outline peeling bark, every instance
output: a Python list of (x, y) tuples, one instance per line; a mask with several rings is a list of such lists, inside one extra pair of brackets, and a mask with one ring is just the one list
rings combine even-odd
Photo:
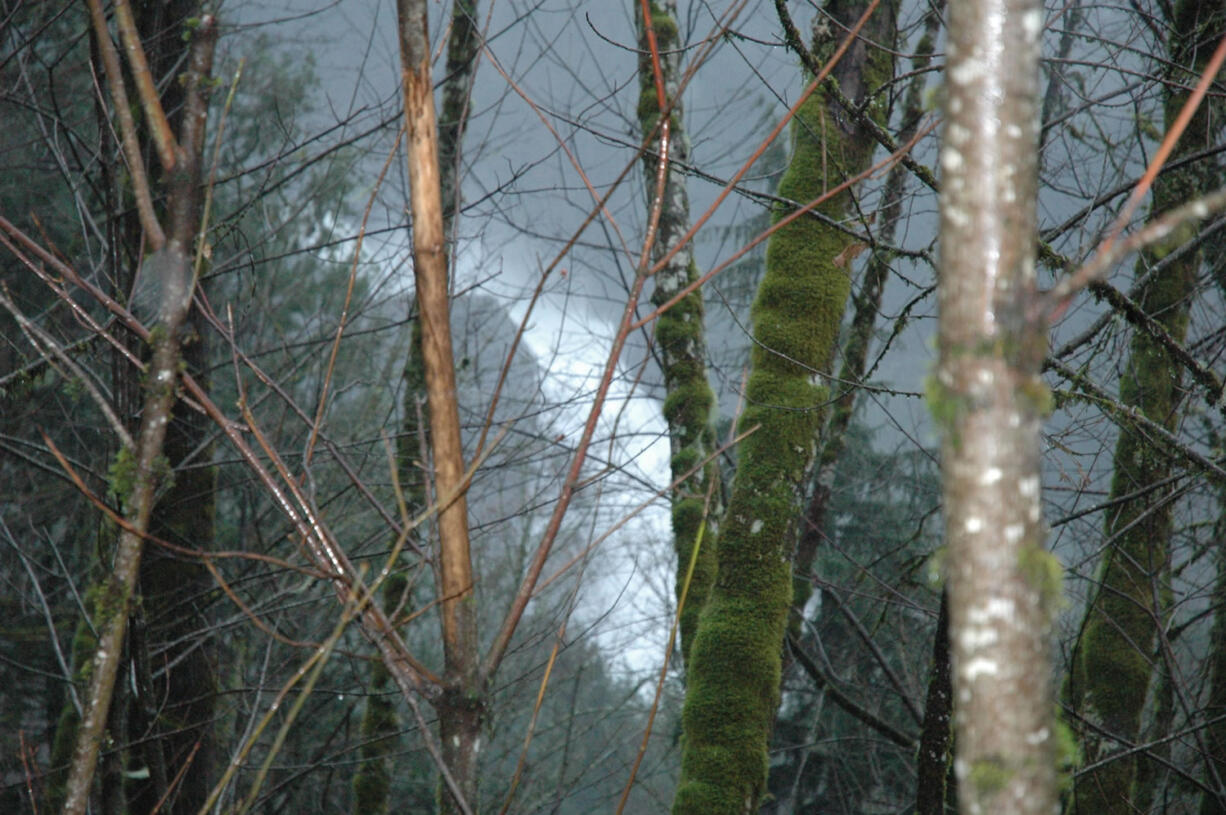
[[(446, 74), (442, 88), (442, 108), (438, 128), (440, 191), (444, 237), (449, 247), (454, 244), (454, 228), (461, 203), (460, 165), (480, 37), (476, 22), (477, 0), (454, 0), (447, 50)], [(354, 777), (354, 815), (378, 815), (389, 810), (388, 792), (391, 767), (390, 755), (395, 751), (400, 724), (395, 705), (382, 695), (393, 687), (392, 678), (385, 665), (377, 661), (372, 666), (370, 689), (361, 725), (363, 762)], [(402, 375), (404, 389), (402, 430), (397, 439), (397, 467), (402, 496), (409, 516), (417, 516), (429, 505), (423, 470), (426, 457), (422, 442), (429, 429), (420, 421), (428, 409), (421, 322), (414, 303), (410, 308), (410, 340)], [(406, 581), (403, 567), (395, 565), (382, 590), (385, 613), (392, 620), (394, 610), (405, 600)], [(448, 251), (446, 266), (455, 253)]]
[(415, 288), (421, 324), (421, 348), (428, 405), (435, 492), (440, 505), (438, 514), (440, 597), (444, 659), (444, 686), (436, 704), (443, 761), (459, 788), (460, 800), (447, 785), (440, 790), (440, 813), (468, 812), (478, 801), (477, 758), (480, 746), (486, 692), (479, 671), (474, 585), (468, 529), (465, 476), (456, 393), (456, 385), (449, 319), (449, 297), (437, 131), (431, 74), (426, 0), (397, 0), (408, 154)]

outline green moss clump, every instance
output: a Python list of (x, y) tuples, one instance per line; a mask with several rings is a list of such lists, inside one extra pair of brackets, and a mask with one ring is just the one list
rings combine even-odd
[(1021, 399), (1025, 402), (1034, 415), (1041, 417), (1047, 417), (1051, 415), (1054, 405), (1054, 397), (1050, 387), (1037, 376), (1021, 384), (1020, 389)]
[[(642, 30), (639, 39), (639, 63), (640, 93), (636, 115), (645, 136), (655, 129), (660, 113), (659, 96), (655, 81), (650, 44), (646, 35), (646, 30)], [(677, 24), (668, 12), (654, 2), (650, 4), (651, 14), (651, 29), (655, 36), (657, 50), (661, 56), (662, 64), (666, 59), (666, 52), (677, 50), (679, 42), (679, 32)], [(675, 132), (679, 128), (681, 121), (674, 115), (670, 123)], [(667, 75), (668, 69), (664, 68)]]
[(389, 811), (390, 772), (389, 758), (396, 745), (395, 735), (398, 725), (396, 711), (390, 699), (385, 693), (390, 683), (390, 677), (384, 665), (377, 661), (372, 664), (372, 692), (367, 698), (360, 729), (362, 739), (360, 754), (362, 761), (353, 779), (354, 800), (353, 815), (381, 815)]
[(1062, 793), (1069, 791), (1072, 787), (1075, 770), (1082, 764), (1082, 757), (1080, 747), (1075, 733), (1064, 719), (1063, 713), (1058, 704), (1054, 717), (1055, 725), (1055, 741), (1057, 776), (1060, 789)]
[(126, 501), (134, 485), (137, 469), (136, 459), (130, 447), (124, 446), (116, 453), (115, 458), (108, 470), (108, 495), (122, 506)]
[[(56, 725), (50, 756), (50, 765), (46, 776), (43, 809), (49, 812), (58, 811), (64, 800), (70, 765), (75, 745), (80, 719), (70, 695), (66, 693)], [(87, 619), (81, 619), (78, 623), (72, 640), (71, 651), (73, 682), (79, 697), (84, 700), (92, 673), (92, 658), (97, 646), (94, 630)], [(85, 603), (87, 608), (93, 607), (98, 588), (93, 587), (86, 592)]]
[(939, 375), (933, 374), (925, 378), (924, 385), (926, 403), (937, 426), (955, 448), (960, 444), (959, 424), (967, 409), (965, 399), (940, 381)]
[(693, 442), (695, 435), (702, 432), (713, 405), (714, 398), (706, 381), (705, 373), (699, 377), (688, 377), (678, 376), (682, 381), (672, 388), (666, 397), (663, 408), (663, 413), (670, 429), (683, 435), (682, 444), (687, 446)]
[(1046, 623), (1050, 624), (1066, 604), (1063, 592), (1063, 566), (1055, 555), (1037, 546), (1025, 546), (1018, 552), (1018, 566), (1028, 585), (1037, 592)]
[(975, 762), (971, 768), (967, 779), (974, 791), (972, 794), (986, 799), (996, 795), (1007, 785), (1014, 776), (1014, 772), (1000, 759), (983, 759)]

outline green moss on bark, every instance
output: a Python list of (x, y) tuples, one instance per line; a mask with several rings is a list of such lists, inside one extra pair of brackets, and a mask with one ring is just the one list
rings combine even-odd
[[(656, 85), (651, 51), (645, 30), (641, 23), (641, 8), (637, 0), (634, 4), (640, 30), (638, 71), (640, 79), (640, 93), (636, 114), (644, 136), (650, 135), (658, 122), (660, 113), (659, 96)], [(675, 74), (678, 60), (665, 52), (675, 52), (679, 44), (679, 29), (669, 9), (655, 2), (650, 2), (651, 28), (655, 38), (657, 51), (661, 56), (661, 71), (664, 76), (666, 88), (677, 80)], [(679, 103), (673, 105), (670, 123), (675, 132), (681, 125), (680, 112), (681, 107)], [(649, 173), (649, 179), (655, 177)]]
[[(391, 756), (397, 750), (400, 721), (395, 705), (396, 689), (391, 676), (384, 663), (377, 656), (372, 659), (369, 691), (359, 729), (361, 738), (360, 753), (361, 762), (353, 779), (353, 815), (381, 815), (388, 812), (392, 765)], [(382, 587), (382, 605), (384, 613), (391, 619), (406, 596), (407, 580), (402, 570), (389, 575)]]
[[(755, 812), (766, 790), (768, 743), (779, 698), (782, 643), (792, 600), (791, 564), (804, 485), (812, 465), (827, 392), (818, 382), (820, 373), (827, 373), (850, 289), (848, 269), (834, 262), (851, 239), (813, 217), (802, 216), (776, 231), (767, 246), (765, 273), (752, 308), (754, 345), (740, 430), (758, 429), (742, 442), (730, 501), (717, 541), (717, 575), (699, 622), (688, 669), (688, 686), (683, 716), (685, 738), (681, 779), (672, 811), (678, 815)], [(838, 183), (823, 174), (868, 161), (872, 147), (845, 139), (842, 129), (831, 120), (827, 98), (816, 92), (802, 105), (793, 128), (793, 156), (778, 189), (780, 196), (806, 205)], [(850, 202), (846, 193), (826, 200), (816, 209), (829, 217), (841, 217)], [(776, 222), (790, 211), (782, 206), (773, 214)]]
[(380, 815), (387, 812), (390, 786), (390, 756), (396, 747), (396, 735), (399, 723), (392, 699), (388, 694), (393, 690), (390, 675), (381, 661), (372, 662), (370, 695), (366, 698), (366, 706), (360, 726), (361, 743), (360, 754), (362, 762), (353, 780), (354, 800), (353, 815)]
[[(1161, 487), (1172, 469), (1167, 457), (1139, 432), (1124, 426), (1116, 445), (1105, 538), (1110, 544), (1099, 571), (1100, 588), (1089, 609), (1066, 694), (1074, 711), (1092, 723), (1081, 734), (1084, 757), (1091, 765), (1139, 739), (1142, 713), (1151, 681), (1158, 628), (1167, 612), (1160, 598), (1167, 579), (1171, 525), (1170, 491)], [(1120, 378), (1120, 401), (1169, 429), (1174, 427), (1181, 393), (1181, 366), (1158, 341), (1139, 329), (1132, 336), (1129, 359)], [(1199, 253), (1190, 253), (1150, 281), (1139, 296), (1140, 306), (1180, 344), (1187, 332), (1189, 302), (1201, 260)], [(1077, 777), (1074, 791), (1077, 812), (1121, 812), (1132, 798), (1137, 756), (1127, 754), (1098, 765)], [(1182, 0), (1173, 7), (1170, 69), (1180, 76), (1196, 76), (1212, 49), (1204, 47), (1202, 26), (1212, 15), (1198, 0)], [(1154, 216), (1208, 191), (1212, 183), (1195, 164), (1164, 174), (1154, 183)], [(1172, 159), (1209, 147), (1222, 127), (1202, 105)], [(1186, 83), (1178, 79), (1164, 86), (1166, 127), (1170, 128), (1187, 97)], [(1141, 257), (1139, 272), (1175, 247), (1169, 245)], [(1140, 491), (1139, 495), (1122, 502), (1121, 497)], [(1215, 3), (1219, 21), (1223, 9)]]
[[(677, 561), (675, 595), (682, 606), (679, 625), (682, 656), (687, 665), (697, 621), (715, 574), (713, 535), (703, 526), (719, 515), (718, 467), (714, 461), (702, 464), (716, 449), (711, 423), (716, 401), (707, 380), (704, 310), (701, 290), (694, 290), (682, 297), (656, 320), (655, 345), (665, 386), (663, 413), (669, 428), (672, 477), (679, 481), (671, 492), (673, 537)], [(665, 170), (663, 188), (659, 188), (659, 124), (661, 86), (670, 109), (670, 158), (684, 162), (690, 159), (678, 90), (680, 76), (679, 39), (674, 2), (650, 3), (650, 21), (643, 21), (640, 4), (634, 3), (638, 30), (640, 95), (637, 114), (643, 139), (655, 139), (643, 156), (646, 210), (649, 214), (659, 205), (651, 259), (661, 265), (656, 274), (652, 303), (663, 306), (700, 278), (689, 246), (681, 242), (689, 227), (689, 202), (683, 178), (670, 167)], [(654, 34), (659, 74), (652, 53), (648, 30)], [(686, 585), (690, 561), (695, 565)]]
[[(90, 618), (82, 618), (78, 623), (71, 643), (72, 681), (79, 699), (84, 702), (87, 697), (93, 666), (92, 659), (97, 647), (96, 631), (116, 612), (126, 612), (122, 590), (117, 591), (115, 582), (104, 579), (87, 589), (83, 599)], [(63, 805), (71, 760), (76, 741), (80, 718), (70, 693), (66, 692), (64, 702), (57, 722), (52, 744), (49, 769), (46, 777), (43, 810), (55, 813)], [(117, 528), (107, 522), (100, 531), (101, 538), (114, 537)]]

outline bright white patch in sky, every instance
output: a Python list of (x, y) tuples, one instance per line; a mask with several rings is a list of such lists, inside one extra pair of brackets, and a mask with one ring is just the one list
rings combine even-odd
[[(673, 610), (671, 603), (674, 562), (668, 499), (663, 494), (596, 550), (584, 578), (577, 615), (582, 619), (605, 618), (596, 631), (608, 652), (620, 655), (631, 672), (657, 672), (664, 653)], [(601, 489), (600, 521), (584, 530), (584, 545), (670, 483), (670, 447), (658, 393), (650, 393), (647, 383), (659, 380), (654, 369), (640, 375), (641, 350), (632, 348), (624, 352), (614, 372), (588, 454), (584, 476), (592, 476), (606, 466), (617, 468), (601, 486), (587, 486), (583, 495), (592, 497)], [(550, 437), (573, 452), (580, 441), (606, 366), (621, 308), (609, 308), (606, 314), (595, 314), (575, 292), (554, 289), (543, 294), (529, 318), (523, 342), (542, 368), (544, 399), (550, 407)], [(522, 323), (529, 303), (525, 294), (536, 282), (507, 270), (503, 279), (485, 279), (480, 288), (507, 304), (506, 312), (517, 326)], [(463, 288), (465, 276), (462, 271), (456, 287)]]

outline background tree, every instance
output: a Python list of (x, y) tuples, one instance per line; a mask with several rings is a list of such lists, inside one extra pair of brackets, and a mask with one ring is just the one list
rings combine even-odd
[(680, 609), (679, 640), (683, 658), (687, 658), (699, 616), (714, 576), (716, 559), (712, 539), (716, 537), (722, 502), (712, 420), (716, 399), (708, 383), (705, 314), (702, 290), (695, 286), (700, 274), (686, 237), (690, 227), (689, 201), (684, 180), (672, 162), (690, 163), (691, 150), (683, 119), (681, 53), (675, 1), (660, 4), (635, 2), (635, 18), (638, 35), (640, 100), (637, 112), (642, 133), (650, 149), (644, 152), (643, 169), (655, 286), (651, 302), (658, 307), (669, 306), (655, 325), (655, 345), (665, 389), (663, 412), (669, 425), (670, 471), (676, 484), (671, 490), (672, 524), (677, 565), (675, 594)]
[[(1080, 735), (1084, 757), (1095, 767), (1077, 779), (1072, 807), (1079, 812), (1120, 812), (1143, 791), (1135, 786), (1137, 756), (1128, 749), (1141, 737), (1142, 714), (1155, 672), (1170, 658), (1170, 648), (1161, 646), (1171, 614), (1172, 460), (1148, 441), (1140, 428), (1124, 427), (1117, 440), (1104, 531), (1109, 546), (1100, 566), (1097, 590), (1085, 616), (1068, 685), (1069, 704), (1084, 722)], [(1194, 240), (1195, 226), (1187, 223), (1164, 243), (1140, 254), (1136, 275), (1144, 281), (1133, 295), (1147, 322), (1144, 329), (1134, 332), (1118, 385), (1121, 403), (1170, 431), (1179, 420), (1183, 368), (1173, 350), (1186, 342), (1191, 304), (1203, 258), (1199, 251), (1184, 252), (1153, 275), (1149, 273), (1169, 252)], [(1222, 5), (1181, 2), (1170, 8), (1168, 58), (1163, 87), (1163, 116), (1167, 132), (1173, 128), (1191, 93), (1185, 87), (1203, 72), (1219, 37), (1219, 24), (1226, 18)], [(1220, 174), (1192, 165), (1163, 174), (1155, 183), (1151, 217), (1157, 218), (1179, 204), (1209, 193), (1220, 181)], [(1211, 147), (1223, 134), (1220, 112), (1204, 105), (1193, 118), (1172, 157), (1173, 162)], [(1111, 756), (1118, 744), (1124, 755)], [(1155, 741), (1166, 737), (1166, 732), (1156, 732)]]
[[(850, 276), (838, 258), (850, 243), (848, 236), (804, 215), (809, 208), (833, 218), (842, 215), (852, 202), (849, 193), (825, 194), (843, 187), (824, 174), (826, 156), (841, 179), (864, 171), (873, 150), (840, 114), (836, 102), (817, 90), (824, 76), (814, 77), (797, 109), (792, 158), (779, 186), (780, 196), (804, 208), (776, 213), (777, 228), (768, 245), (765, 272), (753, 307), (754, 345), (740, 430), (754, 433), (741, 443), (727, 510), (716, 541), (716, 577), (700, 617), (688, 667), (682, 774), (673, 812), (752, 812), (759, 806), (767, 780), (767, 746), (779, 698), (780, 656), (786, 619), (792, 602), (791, 567), (805, 482), (809, 474), (827, 392), (812, 381), (829, 370), (843, 310), (850, 290)], [(862, 41), (849, 41), (845, 59), (834, 61), (844, 37), (825, 27), (815, 32), (814, 48), (844, 94), (862, 104), (892, 71), (892, 57)], [(868, 6), (831, 7), (833, 18), (856, 32), (868, 17), (867, 38), (879, 42), (892, 40), (894, 12), (888, 7), (872, 17)]]

